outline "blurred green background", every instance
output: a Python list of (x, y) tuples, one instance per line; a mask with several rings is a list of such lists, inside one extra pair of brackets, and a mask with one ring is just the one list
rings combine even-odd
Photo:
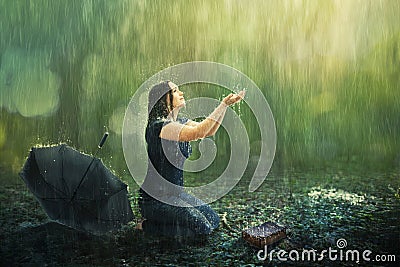
[[(72, 0), (66, 1), (40, 0), (0, 0), (0, 167), (4, 173), (18, 174), (32, 146), (54, 144), (63, 142), (88, 153), (95, 153), (97, 144), (104, 131), (110, 131), (110, 138), (98, 156), (121, 177), (129, 176), (123, 155), (121, 141), (122, 124), (126, 107), (138, 87), (151, 76), (166, 67), (185, 62), (198, 60), (219, 62), (234, 67), (250, 77), (263, 92), (274, 114), (277, 132), (277, 147), (274, 165), (278, 168), (308, 168), (338, 162), (343, 165), (354, 161), (368, 168), (386, 168), (400, 165), (400, 2), (396, 0), (377, 1), (371, 0), (353, 1), (234, 1), (196, 1)], [(240, 115), (249, 133), (252, 157), (257, 158), (260, 139), (259, 128), (250, 110), (243, 105)], [(208, 93), (197, 86), (185, 86), (186, 97), (191, 98)], [(218, 146), (226, 147), (230, 140), (222, 130), (216, 137)], [(227, 160), (230, 153), (220, 148), (220, 160)]]

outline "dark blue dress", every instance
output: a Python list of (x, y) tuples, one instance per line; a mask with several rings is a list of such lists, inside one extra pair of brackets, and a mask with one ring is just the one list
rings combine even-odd
[[(185, 161), (190, 155), (192, 151), (189, 142), (180, 142), (163, 139), (159, 137), (162, 127), (171, 121), (155, 120), (146, 127), (146, 138), (149, 161), (147, 174), (143, 184), (139, 192), (139, 205), (142, 216), (146, 219), (143, 223), (143, 227), (144, 231), (167, 235), (185, 235), (208, 234), (219, 226), (219, 217), (209, 206), (199, 199), (187, 193), (181, 189), (172, 188), (159, 183), (155, 177), (160, 174), (164, 179), (175, 185), (184, 186), (183, 175), (183, 165)], [(173, 206), (160, 201), (147, 194), (142, 188), (151, 189), (152, 194), (157, 196), (158, 199), (167, 199), (179, 206)], [(182, 118), (177, 121), (183, 125), (189, 120), (185, 118)]]

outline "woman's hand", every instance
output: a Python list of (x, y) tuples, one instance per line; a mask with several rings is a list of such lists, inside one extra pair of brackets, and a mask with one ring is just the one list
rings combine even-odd
[(222, 101), (222, 102), (228, 106), (232, 105), (240, 101), (244, 98), (245, 94), (245, 90), (243, 90), (238, 93), (239, 94), (234, 94), (232, 93), (225, 97)]

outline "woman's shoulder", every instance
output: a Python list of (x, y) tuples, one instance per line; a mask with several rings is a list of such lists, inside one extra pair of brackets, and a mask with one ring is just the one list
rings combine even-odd
[[(162, 127), (169, 123), (174, 122), (171, 120), (167, 120), (169, 119), (160, 118), (162, 119), (156, 119), (149, 123), (147, 127)], [(184, 117), (178, 117), (176, 121), (177, 122), (181, 124), (186, 124), (189, 120), (188, 118)]]
[[(146, 128), (146, 135), (151, 135), (156, 136), (158, 137), (162, 128), (163, 127), (168, 124), (174, 121), (162, 118), (161, 119), (157, 119), (150, 122), (148, 124)], [(184, 117), (179, 117), (176, 122), (180, 123), (181, 124), (186, 124), (189, 120), (188, 118)]]
[(150, 138), (158, 138), (160, 133), (163, 126), (171, 122), (170, 120), (164, 119), (157, 119), (148, 123), (148, 124), (146, 128), (146, 139), (149, 141)]
[(163, 125), (168, 123), (172, 121), (169, 120), (164, 118), (160, 118), (160, 119), (153, 120), (152, 122), (149, 122), (148, 127), (154, 127), (159, 125)]

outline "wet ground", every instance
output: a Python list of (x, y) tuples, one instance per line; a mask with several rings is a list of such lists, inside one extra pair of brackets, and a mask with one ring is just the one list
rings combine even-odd
[[(1, 170), (0, 207), (1, 244), (0, 257), (2, 266), (256, 266), (261, 265), (278, 266), (398, 266), (400, 259), (400, 173), (396, 169), (373, 172), (343, 165), (319, 170), (272, 172), (259, 190), (253, 193), (247, 192), (248, 181), (242, 180), (237, 187), (225, 197), (211, 205), (224, 219), (220, 227), (210, 236), (204, 239), (162, 238), (149, 236), (135, 229), (136, 221), (117, 232), (102, 236), (95, 236), (74, 230), (50, 221), (36, 200), (17, 176), (13, 177), (5, 182), (4, 175), (11, 176)], [(240, 230), (260, 224), (266, 221), (272, 221), (287, 227), (287, 238), (267, 248), (268, 253), (275, 250), (265, 262), (256, 256), (264, 256), (264, 252), (259, 253), (259, 249), (252, 247), (242, 240)], [(308, 252), (314, 249), (316, 258), (302, 259), (302, 252)], [(356, 262), (356, 256), (352, 256), (349, 250), (359, 251), (359, 263)], [(367, 257), (370, 261), (363, 260), (362, 253), (367, 250), (371, 250)], [(134, 212), (138, 214), (134, 199), (135, 195), (131, 194)], [(330, 255), (322, 250), (334, 250)]]

